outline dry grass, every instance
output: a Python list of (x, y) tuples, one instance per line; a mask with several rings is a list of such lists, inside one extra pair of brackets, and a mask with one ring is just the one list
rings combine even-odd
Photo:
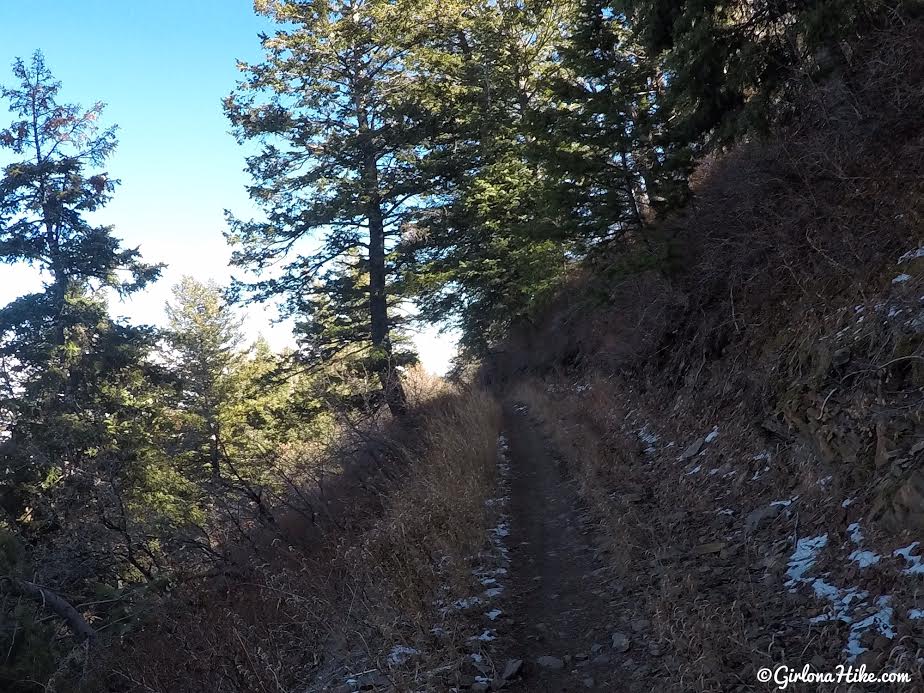
[(570, 475), (576, 480), (581, 495), (599, 528), (599, 536), (609, 556), (609, 563), (619, 576), (627, 577), (639, 552), (651, 544), (649, 526), (639, 514), (637, 503), (641, 489), (640, 479), (634, 472), (631, 455), (638, 442), (625, 439), (611, 422), (619, 415), (613, 400), (605, 396), (611, 390), (603, 380), (583, 385), (580, 393), (570, 392), (551, 396), (544, 382), (530, 378), (517, 384), (512, 393), (513, 398), (526, 404), (533, 415), (539, 418), (555, 450), (563, 459)]
[(484, 543), (487, 518), (484, 501), (494, 488), (498, 436), (500, 429), (500, 411), (496, 401), (484, 393), (478, 391), (465, 394), (461, 401), (449, 401), (427, 419), (422, 435), (424, 453), (404, 483), (387, 497), (383, 516), (346, 558), (364, 588), (364, 596), (368, 603), (383, 606), (397, 618), (408, 619), (419, 632), (431, 623), (433, 596), (440, 587), (447, 586), (458, 594), (470, 581), (470, 560)]
[[(470, 563), (486, 540), (485, 500), (493, 491), (500, 412), (497, 403), (482, 391), (450, 391), (440, 382), (428, 391), (419, 378), (415, 413), (400, 427), (366, 436), (375, 465), (356, 459), (361, 472), (347, 468), (342, 477), (329, 479), (327, 500), (335, 510), (329, 522), (282, 515), (284, 529), (237, 553), (249, 555), (249, 562), (223, 574), (175, 586), (149, 615), (143, 628), (126, 634), (120, 645), (100, 655), (79, 690), (241, 693), (319, 691), (343, 682), (345, 675), (362, 671), (403, 689), (430, 666), (453, 661), (458, 643), (451, 636), (437, 641), (429, 631), (441, 620), (433, 601), (447, 589), (463, 589), (470, 578)], [(392, 647), (401, 643), (422, 652), (408, 667), (392, 667), (385, 659)]]

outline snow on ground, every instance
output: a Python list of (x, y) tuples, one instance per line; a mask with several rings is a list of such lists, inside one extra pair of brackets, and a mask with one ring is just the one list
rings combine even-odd
[(804, 575), (814, 564), (819, 553), (827, 544), (829, 535), (825, 534), (814, 537), (807, 537), (799, 539), (795, 550), (792, 555), (788, 564), (787, 575), (790, 579), (785, 583), (793, 592), (799, 584), (806, 581)]
[(902, 572), (905, 574), (924, 574), (924, 564), (922, 564), (922, 557), (910, 554), (919, 546), (920, 542), (914, 542), (906, 547), (898, 549), (893, 552), (893, 556), (900, 556), (904, 558), (908, 565)]
[(392, 666), (400, 666), (411, 657), (419, 654), (419, 651), (413, 648), (400, 645), (395, 645), (390, 652), (387, 659)]
[[(501, 580), (508, 575), (509, 555), (506, 540), (510, 533), (509, 517), (506, 511), (510, 497), (510, 467), (508, 455), (508, 442), (502, 434), (497, 442), (498, 496), (485, 501), (486, 506), (496, 513), (497, 524), (488, 530), (489, 549), (481, 558), (478, 566), (474, 569), (472, 574), (485, 589), (480, 595), (467, 598), (468, 602), (487, 605), (503, 593), (504, 587)], [(496, 639), (496, 632), (490, 628), (468, 638), (470, 642), (490, 642)], [(502, 609), (494, 607), (482, 613), (487, 620), (493, 622), (503, 615)], [(475, 662), (479, 661), (481, 654), (475, 653), (470, 655)]]
[(639, 439), (645, 446), (644, 450), (646, 454), (654, 454), (657, 450), (656, 445), (660, 439), (649, 427), (646, 423), (637, 433)]
[[(828, 544), (828, 534), (813, 537), (806, 537), (799, 540), (788, 564), (786, 585), (792, 592), (804, 585), (809, 586), (816, 597), (827, 603), (826, 612), (810, 619), (811, 623), (841, 621), (851, 626), (844, 652), (851, 662), (866, 650), (861, 643), (861, 639), (866, 632), (874, 630), (881, 636), (891, 639), (895, 637), (895, 630), (892, 623), (893, 613), (890, 595), (879, 595), (871, 605), (869, 592), (851, 586), (839, 587), (826, 581), (827, 573), (820, 577), (809, 575), (818, 557)], [(851, 543), (857, 547), (848, 557), (855, 562), (862, 568), (878, 563), (882, 558), (873, 552), (862, 548), (864, 537), (859, 523), (855, 522), (848, 526), (847, 530)], [(918, 543), (894, 552), (912, 563), (906, 574), (920, 566), (920, 557), (910, 555)], [(924, 572), (922, 565), (920, 572)]]

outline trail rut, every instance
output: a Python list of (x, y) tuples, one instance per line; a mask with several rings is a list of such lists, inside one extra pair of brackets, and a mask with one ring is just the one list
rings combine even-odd
[(503, 657), (524, 660), (521, 678), (510, 681), (504, 690), (545, 692), (633, 690), (628, 680), (638, 667), (632, 653), (634, 634), (613, 615), (618, 611), (620, 587), (607, 571), (601, 550), (594, 541), (594, 525), (579, 500), (577, 489), (524, 406), (510, 402), (505, 408), (505, 423), (511, 469), (510, 591), (506, 603), (509, 633), (504, 634)]

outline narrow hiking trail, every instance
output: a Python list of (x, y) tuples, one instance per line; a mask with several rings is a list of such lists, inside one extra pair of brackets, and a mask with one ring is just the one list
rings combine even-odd
[(579, 499), (577, 489), (524, 405), (509, 402), (505, 408), (505, 427), (511, 471), (510, 523), (510, 578), (505, 610), (507, 616), (506, 633), (502, 632), (497, 661), (509, 663), (522, 660), (519, 676), (511, 676), (504, 690), (539, 692), (649, 690), (651, 669), (646, 662), (652, 656), (644, 642), (648, 623), (634, 618), (619, 597), (622, 587), (606, 567), (603, 550), (595, 541), (595, 527)]

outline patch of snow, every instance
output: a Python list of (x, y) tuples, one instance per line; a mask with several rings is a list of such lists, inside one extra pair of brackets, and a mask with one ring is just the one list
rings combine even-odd
[(847, 530), (850, 536), (851, 541), (858, 545), (862, 544), (863, 539), (863, 535), (862, 531), (858, 522), (854, 522), (848, 526)]
[[(861, 637), (873, 628), (882, 636), (891, 639), (895, 636), (892, 620), (893, 611), (888, 595), (878, 597), (873, 611), (870, 615), (869, 593), (856, 587), (841, 588), (820, 578), (807, 577), (806, 573), (812, 568), (820, 552), (828, 545), (828, 534), (815, 537), (806, 537), (798, 540), (795, 550), (789, 560), (787, 574), (789, 579), (785, 584), (792, 592), (800, 585), (809, 584), (816, 598), (826, 601), (829, 605), (827, 611), (810, 619), (810, 624), (837, 620), (852, 625), (844, 651), (850, 663), (866, 650), (861, 646)], [(881, 558), (872, 552), (857, 550), (851, 554), (850, 558), (857, 561), (863, 567), (876, 563)], [(851, 540), (859, 546), (863, 538), (859, 523), (852, 523), (848, 528)], [(910, 551), (917, 545), (911, 545), (903, 555), (910, 556)], [(858, 614), (865, 616), (861, 621), (854, 621)]]
[(500, 586), (494, 587), (487, 590), (483, 593), (485, 598), (491, 599), (496, 597), (503, 593), (504, 588)]
[(760, 479), (763, 475), (763, 474), (769, 470), (769, 466), (767, 466), (762, 469), (754, 473), (754, 474), (751, 478), (752, 482)]
[(689, 475), (695, 474), (701, 471), (702, 467), (701, 465), (697, 465), (696, 467), (686, 473)]
[(866, 650), (860, 643), (861, 638), (864, 633), (874, 628), (884, 637), (892, 640), (895, 636), (895, 631), (892, 625), (893, 609), (889, 604), (891, 598), (887, 596), (882, 596), (877, 599), (876, 605), (880, 609), (863, 620), (853, 624), (845, 650), (848, 655), (848, 661), (853, 661)]
[(644, 450), (646, 454), (653, 454), (656, 450), (656, 444), (659, 440), (658, 436), (650, 430), (647, 424), (646, 424), (636, 433), (640, 441), (645, 444)]
[(827, 583), (820, 579), (815, 579), (812, 583), (812, 588), (816, 596), (816, 597), (833, 601), (838, 597), (840, 590), (836, 587)]
[(881, 559), (880, 555), (868, 550), (859, 550), (859, 549), (852, 552), (849, 557), (850, 559), (858, 564), (860, 568), (865, 568), (878, 563)]
[(719, 433), (719, 427), (715, 426), (711, 432), (705, 437), (704, 442), (707, 444), (711, 443), (718, 437)]
[(841, 507), (845, 508), (849, 507), (852, 503), (854, 503), (856, 499), (852, 497), (844, 500), (841, 505)]
[(501, 538), (509, 536), (509, 525), (505, 522), (501, 522), (501, 523), (489, 531), (496, 537)]
[(769, 504), (772, 506), (789, 507), (794, 501), (798, 499), (798, 496), (796, 496), (791, 499), (773, 501)]
[(893, 556), (902, 556), (910, 565), (902, 571), (905, 574), (924, 574), (924, 565), (921, 556), (912, 556), (911, 552), (918, 547), (920, 542), (914, 542), (906, 547), (893, 551)]
[(420, 654), (418, 650), (401, 645), (395, 645), (392, 649), (387, 658), (389, 663), (394, 666), (398, 666), (404, 663), (408, 659), (413, 656)]
[(476, 596), (462, 598), (455, 601), (452, 606), (456, 610), (465, 610), (481, 604), (482, 602), (481, 598)]
[(480, 635), (469, 638), (470, 641), (490, 642), (495, 640), (496, 636), (493, 630), (487, 629)]
[(787, 575), (789, 579), (785, 584), (793, 589), (800, 583), (805, 581), (804, 574), (813, 566), (818, 554), (827, 545), (828, 535), (824, 534), (816, 537), (807, 537), (799, 539), (795, 550), (791, 556), (788, 564)]
[(897, 276), (892, 280), (892, 284), (899, 284), (904, 283), (912, 279), (910, 275), (903, 273)]
[(830, 483), (833, 478), (834, 477), (830, 475), (818, 480), (815, 484), (822, 487), (825, 487)]
[(716, 514), (725, 515), (729, 515), (729, 516), (734, 514), (734, 511), (730, 509), (722, 509), (717, 511), (716, 510)]
[(924, 609), (909, 609), (907, 617), (911, 620), (920, 620), (924, 619)]
[(911, 261), (915, 259), (924, 257), (924, 245), (914, 250), (909, 251), (900, 257), (898, 261), (898, 264)]
[(831, 611), (810, 619), (810, 623), (816, 623), (837, 620), (850, 624), (853, 620), (850, 614), (851, 606), (854, 602), (862, 602), (869, 596), (868, 592), (853, 588), (843, 590), (827, 583), (817, 578), (812, 584), (815, 595), (830, 602)]
[(752, 461), (764, 461), (762, 460), (768, 461), (771, 459), (771, 455), (769, 451), (765, 450), (752, 456)]
[(485, 613), (485, 615), (488, 619), (492, 621), (496, 620), (500, 616), (504, 613), (499, 609), (494, 608), (490, 611)]

